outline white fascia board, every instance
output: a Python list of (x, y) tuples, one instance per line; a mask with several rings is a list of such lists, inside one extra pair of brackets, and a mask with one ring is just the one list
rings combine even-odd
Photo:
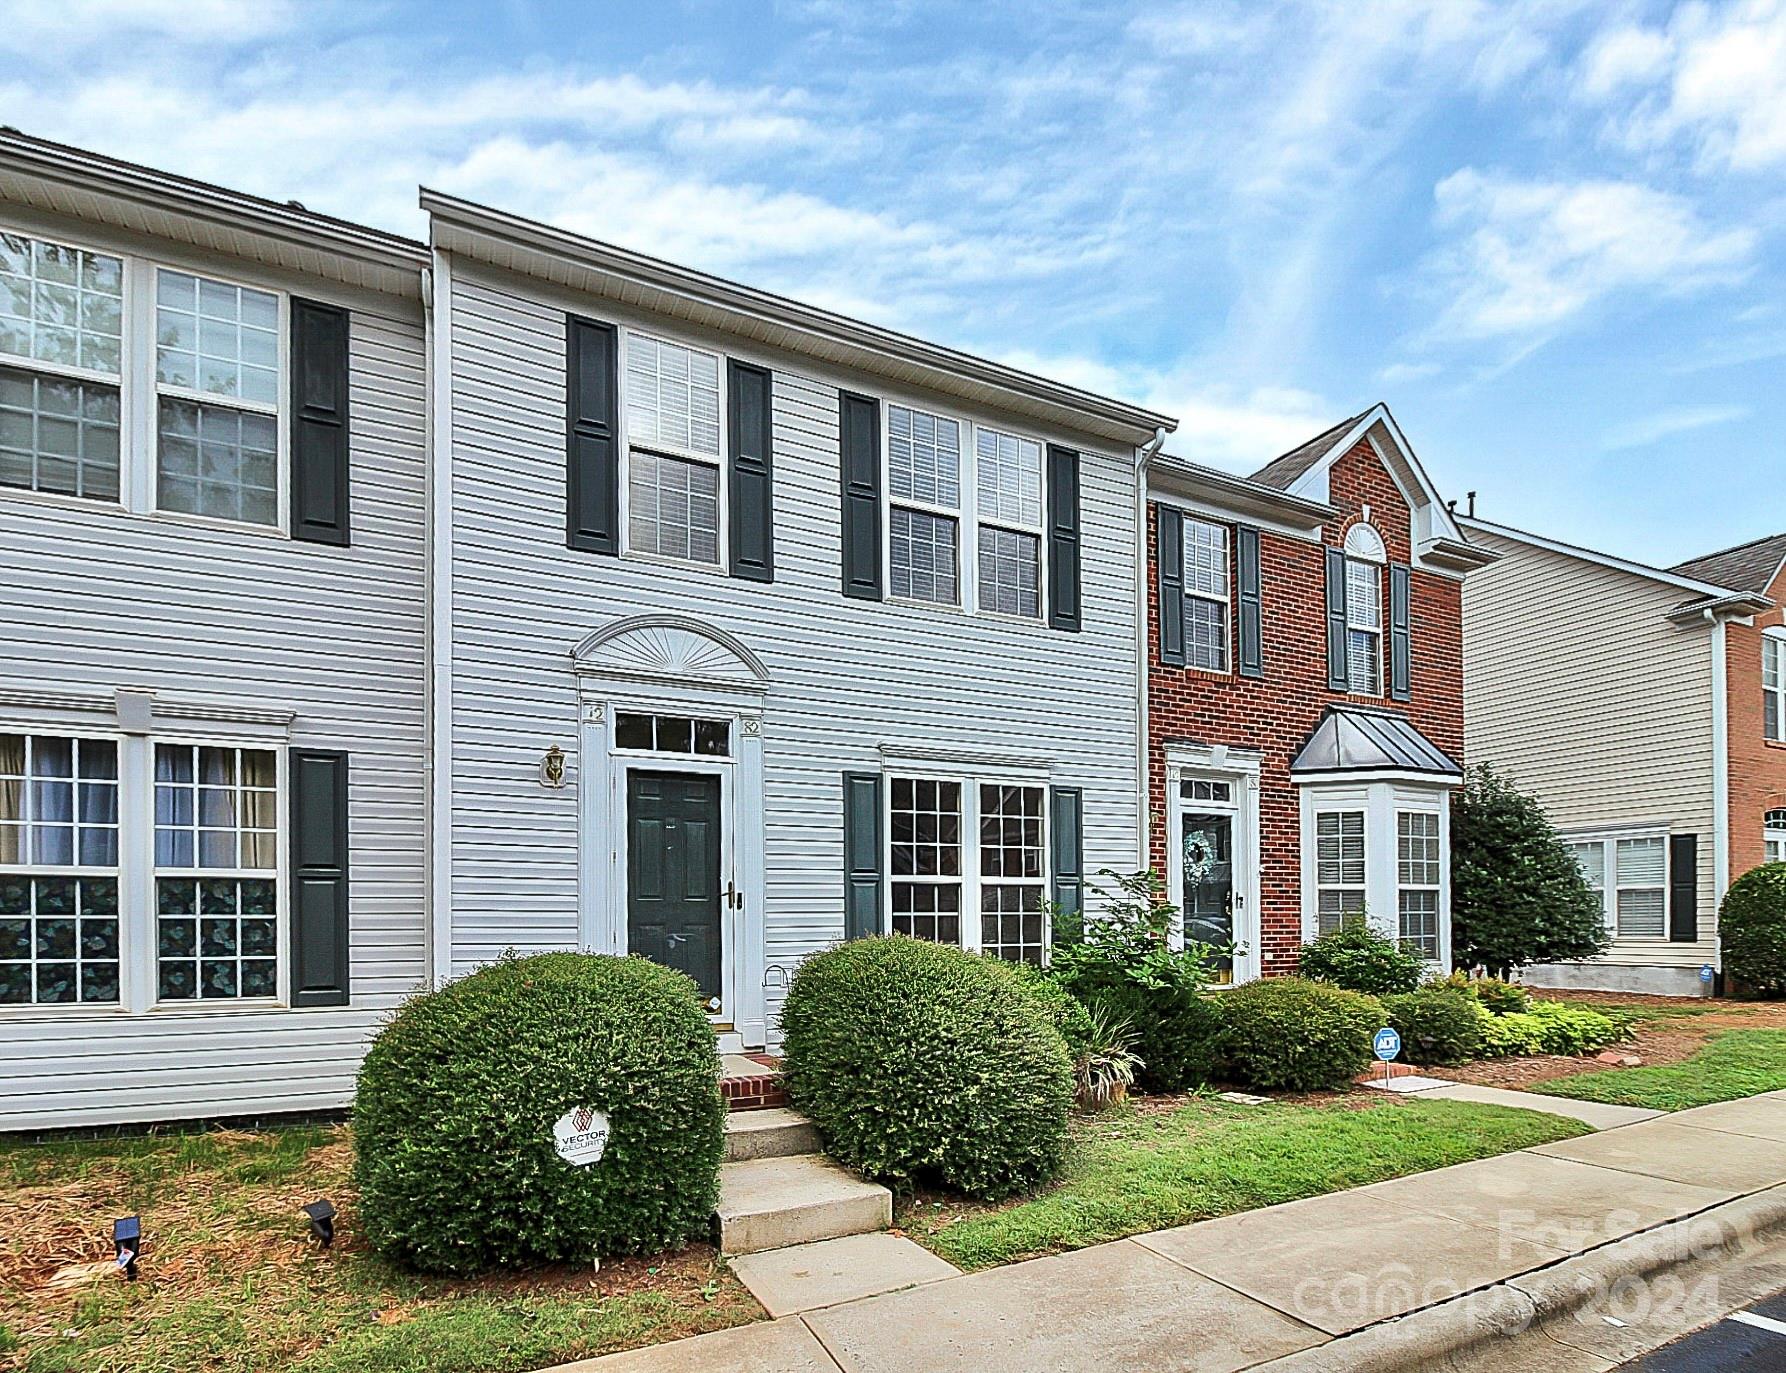
[(1338, 518), (1339, 511), (1325, 502), (1294, 495), (1242, 478), (1162, 455), (1150, 460), (1146, 477), (1150, 499), (1166, 502), (1189, 512), (1228, 522), (1249, 523), (1278, 533), (1318, 542), (1325, 524)]
[(1463, 784), (1462, 774), (1443, 774), (1402, 769), (1389, 769), (1385, 768), (1297, 773), (1291, 775), (1293, 785), (1305, 787), (1392, 782), (1433, 789), (1454, 790)]

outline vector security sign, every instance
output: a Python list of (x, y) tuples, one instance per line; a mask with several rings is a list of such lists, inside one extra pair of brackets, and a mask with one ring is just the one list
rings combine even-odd
[(592, 1107), (580, 1106), (569, 1111), (556, 1122), (553, 1128), (556, 1152), (569, 1164), (580, 1167), (597, 1163), (603, 1155), (610, 1136), (610, 1122), (605, 1113)]

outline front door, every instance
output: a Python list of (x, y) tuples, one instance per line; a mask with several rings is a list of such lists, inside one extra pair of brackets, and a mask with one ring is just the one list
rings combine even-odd
[(1210, 961), (1216, 983), (1231, 984), (1234, 974), (1232, 947), (1235, 943), (1234, 910), (1233, 829), (1233, 814), (1186, 812), (1181, 815), (1181, 861), (1183, 866), (1182, 907), (1185, 939), (1213, 946), (1223, 951)]
[(721, 781), (717, 775), (633, 769), (628, 771), (627, 794), (628, 870), (627, 874), (628, 950), (689, 974), (707, 999), (721, 996)]

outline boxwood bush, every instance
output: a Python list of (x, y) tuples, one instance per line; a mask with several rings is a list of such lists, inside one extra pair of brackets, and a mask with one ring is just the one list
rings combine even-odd
[(1471, 995), (1438, 983), (1412, 992), (1386, 996), (1382, 1003), (1388, 1015), (1388, 1023), (1400, 1034), (1403, 1046), (1402, 1057), (1414, 1064), (1456, 1065), (1480, 1056), (1484, 1045), (1481, 1007)]
[[(574, 954), (551, 954), (501, 961), (406, 1003), (377, 1035), (361, 1067), (353, 1119), (359, 1225), (377, 1252), (422, 1271), (462, 1274), (538, 1261), (587, 1261), (599, 1255), (655, 1251), (707, 1234), (716, 1200), (724, 1121), (715, 1040), (691, 979), (643, 959)], [(595, 1164), (574, 1167), (557, 1156), (553, 1124), (577, 1107), (594, 1107), (609, 1116), (611, 1133), (604, 1156)]]
[(1225, 1041), (1230, 1069), (1240, 1081), (1259, 1088), (1307, 1091), (1341, 1087), (1366, 1070), (1373, 1061), (1372, 1035), (1387, 1022), (1387, 1012), (1375, 997), (1299, 977), (1279, 977), (1250, 982), (1223, 994), (1220, 1004), (1226, 1028)]
[(1719, 933), (1725, 970), (1746, 992), (1764, 996), (1786, 995), (1786, 863), (1770, 863), (1750, 870), (1731, 884), (1719, 909)]
[(1074, 1085), (1068, 1051), (1054, 1017), (1014, 968), (996, 959), (901, 935), (852, 941), (807, 959), (795, 976), (782, 1011), (783, 1069), (792, 1103), (812, 1119), (832, 1156), (871, 1177), (902, 1188), (929, 1181), (989, 1200), (1014, 1194), (1056, 1175), (1063, 1161)]
[(1371, 928), (1362, 916), (1357, 916), (1301, 948), (1297, 968), (1302, 976), (1350, 990), (1378, 996), (1412, 992), (1419, 987), (1426, 970), (1425, 962), (1397, 941)]

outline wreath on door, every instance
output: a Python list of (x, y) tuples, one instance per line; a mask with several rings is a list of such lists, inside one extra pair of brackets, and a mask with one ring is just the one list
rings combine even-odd
[(1216, 859), (1215, 849), (1210, 836), (1202, 830), (1193, 830), (1185, 833), (1183, 849), (1183, 868), (1186, 891), (1201, 884), (1215, 865)]

